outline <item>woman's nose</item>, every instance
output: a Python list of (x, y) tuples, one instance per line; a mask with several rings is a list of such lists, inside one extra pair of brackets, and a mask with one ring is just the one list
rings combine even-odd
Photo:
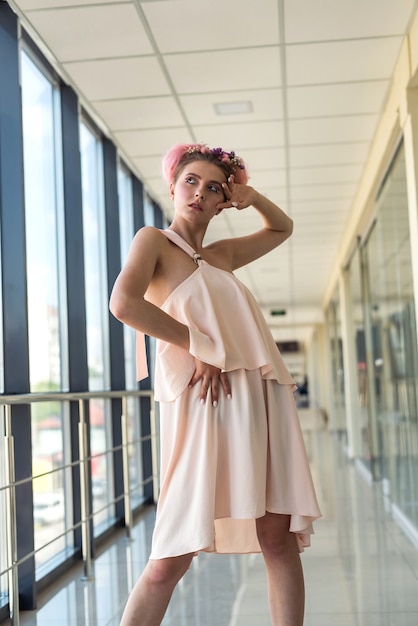
[(203, 200), (204, 200), (204, 196), (202, 191), (201, 190), (197, 190), (195, 195), (198, 197), (199, 197)]

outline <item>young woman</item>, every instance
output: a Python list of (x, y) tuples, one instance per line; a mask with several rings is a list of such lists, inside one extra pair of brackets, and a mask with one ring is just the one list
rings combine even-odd
[[(197, 552), (237, 553), (262, 552), (267, 570), (270, 611), (273, 625), (302, 626), (304, 610), (304, 583), (299, 553), (308, 545), (313, 521), (320, 516), (293, 397), (294, 382), (288, 372), (254, 297), (232, 272), (281, 245), (292, 233), (293, 222), (280, 208), (249, 185), (245, 164), (233, 153), (199, 144), (178, 144), (164, 156), (163, 170), (174, 206), (174, 218), (168, 230), (144, 227), (135, 236), (125, 265), (115, 283), (110, 304), (111, 312), (121, 321), (157, 339), (155, 395), (160, 404), (161, 464), (161, 487), (150, 560), (130, 596), (120, 626), (155, 626), (161, 623), (175, 587)], [(206, 246), (202, 243), (210, 221), (223, 210), (243, 210), (250, 206), (259, 213), (262, 227), (248, 236), (223, 240)]]

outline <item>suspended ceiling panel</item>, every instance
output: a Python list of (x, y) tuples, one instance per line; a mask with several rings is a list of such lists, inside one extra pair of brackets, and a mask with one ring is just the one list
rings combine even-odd
[[(321, 304), (387, 94), (392, 73), (414, 9), (414, 0), (227, 0), (106, 0), (17, 0), (10, 3), (21, 17), (22, 23), (61, 75), (80, 93), (82, 103), (104, 132), (116, 142), (122, 158), (141, 176), (147, 191), (170, 218), (173, 209), (161, 176), (161, 156), (173, 143), (199, 141), (234, 150), (246, 158), (253, 185), (291, 214), (295, 222), (294, 235), (282, 247), (238, 273), (261, 303), (277, 339), (305, 339), (321, 317)], [(261, 221), (250, 208), (243, 212), (223, 211), (208, 228), (208, 240), (239, 235), (258, 227)], [(244, 112), (219, 115), (218, 106), (239, 107)], [(285, 309), (287, 314), (279, 319), (269, 316), (270, 309)]]

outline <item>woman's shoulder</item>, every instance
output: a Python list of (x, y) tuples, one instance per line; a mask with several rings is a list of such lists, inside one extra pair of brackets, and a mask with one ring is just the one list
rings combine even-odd
[(156, 227), (152, 226), (143, 226), (137, 231), (135, 235), (135, 239), (147, 240), (151, 240), (155, 241), (160, 240), (165, 240), (166, 238), (161, 230)]
[(156, 249), (160, 249), (164, 248), (167, 244), (167, 238), (164, 234), (163, 231), (153, 226), (144, 226), (139, 229), (136, 233), (133, 240), (134, 246), (139, 247), (155, 247)]

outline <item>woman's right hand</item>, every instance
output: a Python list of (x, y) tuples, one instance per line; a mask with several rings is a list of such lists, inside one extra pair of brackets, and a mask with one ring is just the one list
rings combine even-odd
[(199, 395), (199, 399), (202, 404), (206, 402), (207, 396), (210, 389), (211, 392), (212, 403), (215, 408), (218, 404), (220, 384), (226, 396), (229, 400), (231, 397), (231, 388), (227, 374), (216, 367), (199, 360), (200, 359), (195, 358), (196, 367), (193, 375), (189, 383), (189, 387), (192, 387), (200, 381), (201, 381), (201, 386)]

